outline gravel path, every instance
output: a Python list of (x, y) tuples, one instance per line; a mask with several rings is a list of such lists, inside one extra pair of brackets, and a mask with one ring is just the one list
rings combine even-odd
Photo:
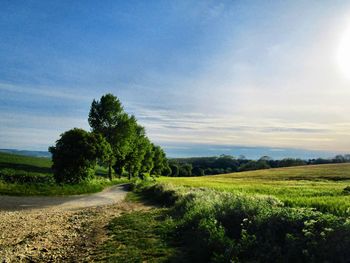
[(0, 196), (0, 263), (6, 262), (93, 262), (98, 252), (98, 247), (108, 238), (106, 226), (111, 219), (121, 214), (136, 210), (150, 209), (142, 204), (123, 201), (126, 191), (125, 186), (116, 186), (96, 194), (71, 197), (18, 197)]
[(119, 185), (110, 187), (101, 192), (93, 194), (82, 195), (74, 196), (31, 196), (27, 197), (19, 196), (0, 196), (0, 211), (11, 211), (27, 209), (40, 209), (44, 208), (55, 207), (61, 210), (66, 210), (108, 205), (115, 203), (124, 199), (127, 192), (128, 185)]

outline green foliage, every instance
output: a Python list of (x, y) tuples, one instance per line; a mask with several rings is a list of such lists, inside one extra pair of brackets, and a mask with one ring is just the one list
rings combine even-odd
[(350, 186), (346, 186), (343, 190), (343, 193), (346, 194), (350, 194)]
[(0, 169), (2, 168), (6, 168), (18, 170), (25, 170), (29, 172), (34, 172), (47, 173), (51, 172), (51, 168), (52, 162), (50, 158), (39, 157), (35, 157), (19, 155), (15, 154), (5, 153), (0, 152)]
[[(136, 176), (143, 177), (143, 173), (153, 173), (160, 176), (165, 171), (169, 174), (169, 170), (164, 151), (158, 146), (153, 146), (147, 137), (144, 128), (138, 124), (136, 118), (125, 113), (121, 103), (118, 98), (111, 94), (105, 94), (99, 101), (93, 100), (89, 115), (89, 123), (94, 133), (103, 135), (112, 147), (113, 153), (108, 163), (109, 168), (113, 167), (116, 173), (120, 175), (127, 171), (129, 179)], [(112, 177), (111, 169), (109, 169), (109, 176)]]
[(153, 147), (150, 141), (147, 139), (144, 144), (145, 154), (142, 161), (141, 168), (141, 173), (143, 173), (150, 174), (154, 166), (154, 160), (153, 162), (154, 156), (154, 154)]
[(54, 173), (54, 177), (57, 183), (61, 183), (76, 184), (93, 178), (95, 174), (95, 168), (98, 159), (104, 162), (112, 153), (110, 146), (103, 138), (102, 136), (90, 133), (78, 128), (75, 128), (62, 134), (60, 139), (56, 142), (56, 146), (50, 147), (49, 150), (52, 154), (52, 158), (53, 164), (52, 168)]
[(51, 160), (47, 158), (35, 157), (24, 156), (12, 154), (4, 153), (0, 153), (0, 179), (3, 183), (10, 184), (49, 184), (54, 182), (51, 169), (52, 164)]
[(258, 161), (250, 161), (242, 165), (238, 168), (240, 172), (241, 171), (247, 171), (254, 170), (267, 169), (271, 168), (265, 160), (260, 160)]
[(91, 193), (98, 192), (109, 186), (127, 182), (127, 179), (114, 179), (111, 181), (104, 178), (101, 176), (105, 176), (106, 172), (104, 168), (99, 167), (100, 176), (90, 181), (72, 185), (67, 184), (57, 185), (54, 180), (51, 168), (52, 163), (49, 158), (31, 157), (2, 153), (0, 153), (0, 194), (13, 195), (21, 195), (25, 196), (32, 195), (69, 195)]
[(143, 211), (127, 213), (113, 219), (108, 226), (109, 234), (111, 238), (102, 245), (94, 257), (94, 261), (113, 262), (183, 262), (179, 257), (180, 252), (175, 242), (167, 237), (169, 225), (170, 222), (166, 218), (168, 213), (168, 209), (153, 209), (155, 210), (145, 212)]
[[(229, 155), (219, 155), (221, 156), (205, 157), (175, 158), (170, 160), (171, 167), (176, 170), (171, 173), (172, 177), (180, 169), (179, 176), (191, 176), (191, 174), (196, 176), (209, 175), (221, 174), (235, 172), (247, 171), (264, 169), (286, 167), (319, 164), (341, 163), (350, 162), (350, 155), (338, 155), (331, 159), (320, 159), (322, 158), (305, 160), (290, 158), (285, 158), (281, 160), (275, 160), (268, 156), (263, 156), (258, 160), (248, 160), (243, 156), (236, 158)], [(190, 165), (193, 167), (191, 173), (184, 169), (179, 168), (186, 165)]]
[(176, 177), (179, 176), (179, 165), (175, 163), (170, 162), (169, 164), (170, 170), (171, 168), (171, 172), (170, 176)]
[[(168, 162), (166, 158), (165, 152), (163, 150), (160, 146), (157, 146), (153, 145), (153, 150), (154, 154), (153, 161), (154, 165), (152, 170), (152, 174), (157, 175), (169, 175)], [(164, 174), (165, 171), (168, 174)]]
[(111, 143), (111, 139), (113, 131), (112, 129), (117, 127), (119, 125), (120, 121), (124, 119), (125, 115), (122, 105), (118, 98), (111, 94), (107, 94), (101, 97), (100, 101), (93, 100), (90, 110), (88, 120), (90, 125), (95, 132), (103, 134), (107, 139), (107, 141)]
[(182, 164), (179, 168), (179, 175), (184, 176), (192, 176), (192, 165), (187, 163), (186, 164)]
[(114, 163), (122, 163), (125, 157), (125, 154), (129, 147), (128, 142), (131, 133), (130, 131), (131, 127), (130, 121), (126, 113), (125, 113), (121, 103), (118, 98), (111, 94), (105, 94), (99, 101), (93, 100), (91, 106), (88, 121), (94, 133), (103, 135), (104, 137), (111, 146), (113, 151), (113, 155), (111, 155), (108, 161), (109, 173), (110, 180), (112, 177), (112, 167)]
[(142, 169), (142, 164), (147, 151), (150, 147), (150, 143), (148, 139), (145, 134), (144, 128), (138, 125), (134, 116), (131, 116), (130, 120), (133, 124), (134, 128), (130, 138), (130, 150), (127, 154), (125, 158), (125, 167), (127, 170), (129, 175), (129, 179), (134, 176), (140, 174)]
[(138, 188), (150, 196), (157, 196), (158, 199), (173, 205), (172, 217), (175, 223), (172, 229), (173, 233), (190, 249), (190, 253), (193, 262), (325, 262), (347, 262), (350, 255), (348, 248), (350, 244), (350, 221), (346, 218), (318, 212), (311, 209), (285, 207), (282, 202), (272, 197), (259, 197), (240, 194), (234, 194), (205, 189), (177, 187), (170, 185), (152, 185)]
[(11, 184), (15, 183), (24, 184), (50, 184), (54, 183), (54, 179), (52, 175), (53, 174), (46, 174), (35, 172), (27, 172), (22, 170), (18, 170), (3, 168), (5, 169), (0, 169), (0, 180), (6, 183), (11, 183)]
[(311, 207), (323, 212), (327, 212), (339, 215), (349, 215), (350, 211), (349, 207), (350, 201), (350, 196), (345, 189), (349, 185), (350, 179), (350, 164), (328, 164), (324, 165), (315, 165), (273, 169), (235, 173), (201, 177), (183, 177), (179, 178), (169, 177), (163, 177), (159, 179), (160, 181), (180, 185), (195, 187), (204, 187), (235, 193), (242, 193), (252, 195), (269, 195), (277, 197), (288, 206), (297, 207)]

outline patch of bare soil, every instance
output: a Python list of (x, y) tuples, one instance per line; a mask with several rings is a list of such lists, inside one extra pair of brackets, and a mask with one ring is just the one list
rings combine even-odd
[(108, 238), (107, 233), (106, 226), (110, 220), (124, 212), (149, 209), (149, 207), (138, 203), (122, 202), (116, 204), (75, 210), (65, 210), (54, 208), (14, 211), (0, 211), (0, 262), (91, 262), (95, 249)]

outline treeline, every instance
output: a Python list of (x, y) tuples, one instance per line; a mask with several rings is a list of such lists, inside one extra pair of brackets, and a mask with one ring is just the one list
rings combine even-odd
[(279, 160), (275, 160), (267, 156), (264, 156), (257, 160), (251, 160), (247, 159), (243, 156), (236, 158), (230, 155), (224, 155), (209, 157), (176, 158), (169, 160), (169, 164), (171, 171), (170, 176), (199, 176), (230, 173), (245, 171), (264, 169), (285, 167), (306, 165), (319, 164), (341, 163), (350, 162), (350, 154), (339, 155), (329, 159), (321, 158), (305, 160), (292, 158), (287, 158)]
[(153, 144), (146, 135), (144, 127), (140, 126), (134, 116), (126, 113), (121, 103), (117, 97), (111, 94), (106, 94), (99, 100), (93, 100), (90, 110), (88, 120), (91, 128), (90, 132), (82, 129), (74, 128), (62, 134), (56, 145), (49, 148), (52, 155), (54, 177), (57, 183), (78, 183), (82, 181), (89, 180), (95, 176), (95, 170), (97, 165), (108, 167), (108, 175), (111, 180), (114, 174), (121, 176), (125, 175), (130, 179), (137, 176), (142, 178), (148, 175), (167, 175), (171, 173), (165, 153), (161, 147)]

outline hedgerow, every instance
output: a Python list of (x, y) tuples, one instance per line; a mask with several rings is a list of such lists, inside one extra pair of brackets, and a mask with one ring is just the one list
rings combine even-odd
[(296, 208), (286, 207), (278, 199), (267, 196), (250, 196), (242, 194), (235, 194), (216, 191), (203, 188), (193, 188), (179, 187), (163, 184), (136, 185), (136, 190), (141, 191), (161, 203), (172, 206), (171, 221), (169, 235), (173, 235), (180, 240), (189, 248), (192, 260), (198, 262), (348, 262), (350, 255), (350, 219), (316, 211), (310, 208)]

